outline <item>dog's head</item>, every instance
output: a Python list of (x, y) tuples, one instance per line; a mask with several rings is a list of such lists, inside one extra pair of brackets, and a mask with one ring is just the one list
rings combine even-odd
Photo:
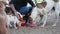
[(5, 9), (5, 6), (8, 4), (4, 1), (0, 1), (0, 9)]
[(47, 4), (47, 2), (41, 2), (43, 3), (38, 3), (36, 4), (38, 8), (45, 8)]

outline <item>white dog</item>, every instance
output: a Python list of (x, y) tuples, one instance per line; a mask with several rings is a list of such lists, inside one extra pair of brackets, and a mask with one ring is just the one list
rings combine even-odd
[(56, 24), (58, 21), (59, 16), (60, 12), (60, 0), (45, 0), (47, 3), (46, 7), (44, 8), (48, 11), (46, 12), (50, 12), (53, 7), (55, 7), (55, 11), (56, 19), (57, 19), (55, 23), (54, 22), (53, 26), (56, 26)]
[[(44, 9), (43, 8), (41, 9), (37, 7), (33, 8), (32, 12), (30, 17), (32, 17), (34, 23), (40, 22), (40, 16), (42, 14), (43, 15), (43, 19), (42, 19), (43, 25), (41, 27), (44, 27), (46, 23), (47, 20), (47, 14), (48, 14), (48, 12), (50, 12), (52, 8), (55, 7), (56, 16), (57, 16), (57, 21), (53, 24), (53, 26), (56, 26), (56, 24), (58, 20), (58, 17), (60, 13), (60, 0), (58, 1), (58, 0), (45, 0), (46, 3), (47, 3), (46, 6), (44, 7)], [(44, 13), (43, 12), (42, 10), (44, 10)], [(41, 6), (40, 6), (41, 7)], [(45, 14), (44, 14), (45, 13)]]
[[(47, 17), (47, 13), (45, 9), (41, 6), (39, 5), (41, 7), (37, 7), (33, 8), (32, 12), (30, 17), (33, 19), (33, 23), (38, 24), (40, 25), (40, 21), (44, 22), (42, 23), (44, 24), (40, 26), (43, 27), (44, 27), (46, 23)], [(43, 18), (40, 17), (41, 15), (42, 17)]]
[(56, 19), (57, 19), (54, 25), (52, 26), (56, 26), (56, 24), (58, 21), (58, 20), (60, 13), (60, 0), (57, 1), (59, 2), (55, 2), (55, 6), (54, 4), (55, 9)]
[(13, 27), (17, 29), (18, 27), (17, 28), (16, 23), (19, 27), (20, 22), (17, 18), (16, 16), (8, 15), (7, 14), (8, 22), (7, 23), (8, 27)]

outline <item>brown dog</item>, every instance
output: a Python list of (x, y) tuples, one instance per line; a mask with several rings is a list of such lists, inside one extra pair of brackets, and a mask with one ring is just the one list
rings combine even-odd
[(8, 28), (6, 27), (7, 19), (5, 11), (5, 8), (6, 2), (2, 1), (0, 1), (0, 34), (8, 34)]

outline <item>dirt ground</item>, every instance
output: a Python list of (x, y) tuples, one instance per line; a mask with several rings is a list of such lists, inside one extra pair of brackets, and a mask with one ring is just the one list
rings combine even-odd
[[(39, 26), (31, 28), (32, 27), (20, 27), (19, 30), (14, 29), (10, 29), (10, 34), (60, 34), (60, 18), (58, 19), (57, 26), (55, 27), (52, 26), (53, 22), (54, 24), (56, 20), (54, 16), (54, 15), (50, 16), (49, 15), (46, 26), (43, 28)], [(54, 13), (54, 12), (53, 11), (53, 13)]]

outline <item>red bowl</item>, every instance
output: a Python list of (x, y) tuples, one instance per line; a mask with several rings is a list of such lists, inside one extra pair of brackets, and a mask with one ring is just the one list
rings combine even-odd
[(25, 25), (25, 23), (21, 23), (21, 26), (24, 27)]

